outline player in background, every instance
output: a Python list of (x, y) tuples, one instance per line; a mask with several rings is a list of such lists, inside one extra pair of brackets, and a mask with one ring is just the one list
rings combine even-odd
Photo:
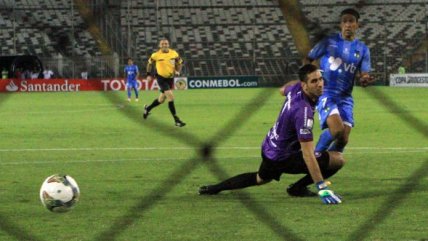
[(371, 70), (370, 55), (369, 48), (363, 43), (356, 38), (356, 32), (359, 26), (359, 20), (360, 16), (358, 12), (350, 7), (342, 11), (340, 15), (340, 26), (341, 32), (327, 37), (318, 42), (307, 56), (307, 61), (312, 62), (318, 59), (320, 60), (320, 67), (323, 72), (323, 76), (325, 80), (324, 91), (318, 102), (317, 107), (320, 119), (320, 124), (323, 131), (316, 146), (315, 151), (319, 152), (327, 150), (343, 152), (345, 146), (348, 142), (351, 129), (354, 125), (353, 112), (353, 101), (352, 92), (355, 78), (359, 75), (360, 83), (364, 88), (375, 80), (368, 74)]
[(135, 101), (138, 102), (138, 86), (137, 79), (139, 76), (139, 70), (137, 65), (135, 65), (132, 58), (128, 58), (128, 63), (125, 67), (124, 69), (124, 73), (126, 81), (126, 85), (128, 101), (130, 102), (131, 100), (131, 89), (134, 89), (135, 95)]
[[(341, 198), (328, 188), (328, 182), (323, 179), (329, 177), (344, 165), (345, 162), (341, 153), (332, 151), (316, 153), (314, 151), (313, 135), (312, 131), (315, 106), (319, 96), (322, 94), (323, 84), (323, 78), (319, 69), (315, 65), (307, 64), (300, 68), (298, 72), (299, 76), (300, 82), (290, 86), (284, 90), (286, 98), (276, 122), (270, 130), (262, 143), (261, 151), (262, 161), (260, 166), (258, 172), (244, 173), (236, 176), (214, 185), (202, 186), (199, 190), (199, 194), (204, 195), (211, 195), (216, 194), (224, 190), (238, 189), (267, 183), (274, 179), (279, 181), (282, 173), (297, 174), (306, 173), (312, 178), (311, 182), (316, 184), (320, 198), (326, 204), (336, 204), (341, 203)], [(309, 190), (306, 183), (302, 184), (298, 182), (293, 185), (293, 189), (286, 189), (291, 196), (314, 196), (318, 195)]]
[(147, 68), (147, 80), (150, 81), (152, 80), (152, 65), (155, 64), (156, 72), (156, 76), (160, 89), (160, 93), (159, 97), (152, 102), (149, 106), (145, 104), (144, 109), (143, 118), (146, 119), (150, 113), (152, 109), (161, 104), (166, 100), (168, 101), (168, 105), (170, 112), (174, 119), (176, 127), (182, 127), (186, 125), (185, 123), (181, 121), (179, 117), (177, 116), (174, 101), (174, 97), (172, 89), (174, 84), (174, 76), (179, 76), (181, 70), (183, 61), (179, 55), (176, 51), (170, 48), (168, 39), (161, 39), (159, 43), (159, 50), (153, 53), (150, 57), (148, 61)]

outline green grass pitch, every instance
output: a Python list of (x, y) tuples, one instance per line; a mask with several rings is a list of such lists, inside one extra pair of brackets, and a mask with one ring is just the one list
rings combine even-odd
[[(281, 181), (239, 191), (225, 192), (215, 196), (199, 196), (196, 191), (200, 185), (218, 182), (212, 162), (221, 167), (223, 176), (230, 176), (245, 172), (256, 171), (260, 162), (260, 144), (277, 117), (282, 104), (282, 98), (276, 89), (228, 89), (175, 91), (178, 115), (188, 124), (183, 128), (175, 128), (166, 104), (154, 109), (146, 122), (142, 120), (142, 105), (151, 103), (158, 92), (140, 92), (140, 102), (128, 103), (124, 92), (109, 92), (0, 94), (0, 240), (56, 240), (187, 241), (226, 241), (249, 240), (253, 241), (298, 240), (369, 240), (378, 241), (427, 240), (428, 200), (428, 147), (427, 130), (420, 130), (428, 125), (427, 97), (428, 88), (405, 88), (371, 87), (367, 89), (354, 89), (356, 127), (352, 131), (345, 155), (348, 164), (332, 178), (332, 189), (344, 198), (343, 204), (335, 206), (323, 205), (318, 198), (291, 198), (285, 192), (285, 187), (299, 178), (299, 175), (283, 175)], [(75, 178), (81, 188), (81, 200), (72, 211), (62, 214), (51, 213), (40, 204), (39, 189), (44, 178), (55, 173), (66, 173)], [(213, 161), (200, 159), (200, 145), (217, 135)], [(370, 90), (387, 95), (400, 108), (392, 108), (390, 104), (383, 105)], [(258, 94), (267, 98), (265, 102), (246, 105)], [(233, 130), (223, 130), (239, 115), (241, 119)], [(314, 128), (317, 137), (320, 132), (317, 123)]]

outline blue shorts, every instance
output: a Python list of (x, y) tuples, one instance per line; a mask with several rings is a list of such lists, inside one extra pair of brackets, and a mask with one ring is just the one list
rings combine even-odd
[(331, 97), (323, 95), (319, 98), (316, 109), (318, 111), (321, 129), (325, 129), (328, 128), (327, 119), (330, 114), (333, 110), (337, 109), (344, 124), (349, 126), (354, 127), (353, 110), (353, 106), (354, 104), (352, 96), (346, 97)]
[(136, 80), (130, 81), (128, 80), (126, 84), (126, 87), (129, 88), (133, 88), (138, 89), (138, 84)]

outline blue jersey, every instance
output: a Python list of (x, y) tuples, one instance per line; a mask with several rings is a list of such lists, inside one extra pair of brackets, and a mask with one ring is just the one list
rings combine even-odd
[(313, 60), (320, 59), (320, 67), (323, 72), (324, 82), (324, 90), (323, 95), (332, 97), (351, 96), (354, 82), (355, 76), (358, 71), (363, 72), (370, 72), (371, 68), (370, 59), (370, 53), (368, 47), (357, 39), (352, 41), (348, 41), (342, 38), (341, 33), (339, 33), (325, 38), (321, 41), (309, 52), (308, 57)]
[(283, 160), (301, 151), (300, 142), (313, 141), (313, 135), (312, 131), (314, 114), (315, 103), (305, 95), (301, 87), (301, 82), (289, 87), (285, 92), (286, 99), (276, 122), (272, 128), (271, 128), (263, 142), (262, 147), (263, 154), (268, 158), (274, 161), (278, 161)]
[(133, 65), (126, 65), (124, 69), (124, 71), (126, 74), (127, 78), (127, 82), (134, 81), (136, 81), (137, 73), (139, 72), (138, 67), (139, 66)]

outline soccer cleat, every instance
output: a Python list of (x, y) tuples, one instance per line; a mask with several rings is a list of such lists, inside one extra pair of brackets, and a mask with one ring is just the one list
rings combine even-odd
[(311, 191), (306, 187), (300, 187), (294, 186), (292, 183), (286, 190), (289, 195), (295, 197), (312, 197), (317, 196), (317, 194)]
[(128, 102), (131, 102), (131, 98), (128, 98)]
[(201, 186), (198, 191), (200, 195), (215, 195), (219, 193), (220, 191), (216, 189), (214, 189), (212, 185), (207, 185), (209, 186)]
[(148, 115), (149, 115), (148, 106), (146, 105), (144, 105), (143, 118), (146, 119), (147, 119)]
[(138, 102), (140, 100), (137, 98), (136, 97), (135, 102)]
[(180, 120), (180, 119), (176, 118), (175, 121), (175, 126), (179, 127), (183, 127), (187, 124), (183, 122)]

